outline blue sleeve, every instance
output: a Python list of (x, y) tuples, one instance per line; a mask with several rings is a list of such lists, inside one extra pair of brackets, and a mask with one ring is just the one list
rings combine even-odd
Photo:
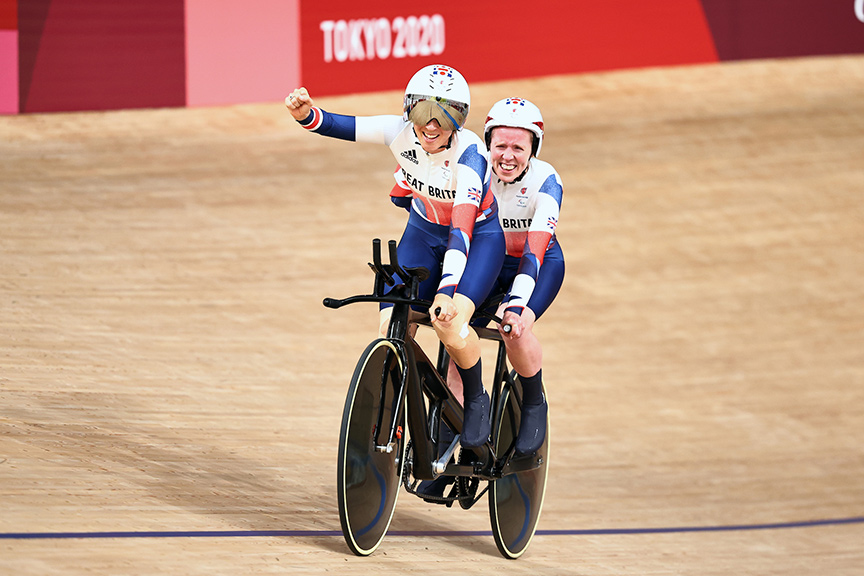
[(560, 208), (563, 196), (563, 187), (553, 173), (546, 179), (540, 187), (539, 192), (547, 194), (553, 198), (557, 203)]
[(412, 202), (412, 198), (410, 196), (400, 197), (395, 197), (391, 196), (390, 198), (392, 203), (399, 207), (403, 208), (410, 211), (411, 206)]
[(356, 120), (354, 116), (349, 116), (331, 113), (325, 111), (314, 106), (307, 118), (297, 122), (302, 126), (308, 130), (327, 136), (350, 141), (356, 141)]
[(477, 146), (473, 144), (464, 150), (457, 163), (470, 167), (476, 173), (482, 182), (485, 178), (487, 167), (486, 157), (481, 153), (479, 151)]

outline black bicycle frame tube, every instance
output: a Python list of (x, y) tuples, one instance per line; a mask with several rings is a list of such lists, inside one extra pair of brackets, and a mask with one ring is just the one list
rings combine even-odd
[(418, 343), (412, 340), (411, 345), (414, 349), (416, 371), (421, 375), (421, 384), (428, 392), (427, 397), (438, 406), (437, 412), (444, 423), (454, 430), (461, 430), (464, 418), (464, 413), (462, 405), (451, 392), (444, 379)]
[(419, 373), (415, 366), (416, 359), (415, 350), (416, 343), (405, 347), (406, 367), (408, 376), (407, 383), (408, 394), (407, 403), (407, 418), (414, 452), (413, 473), (414, 477), (421, 480), (431, 479), (435, 477), (432, 466), (433, 457), (429, 440), (427, 414)]
[(491, 398), (492, 406), (497, 406), (503, 391), (502, 388), (506, 383), (509, 378), (506, 362), (506, 349), (502, 341), (499, 345), (496, 362), (496, 366), (493, 380), (494, 384)]

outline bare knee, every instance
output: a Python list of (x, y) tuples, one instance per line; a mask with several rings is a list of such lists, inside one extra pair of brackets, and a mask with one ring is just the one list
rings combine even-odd
[(386, 307), (388, 308), (381, 309), (379, 313), (379, 330), (378, 328), (379, 337), (386, 337), (388, 331), (390, 320), (392, 315), (393, 307)]
[(475, 364), (480, 357), (479, 342), (477, 334), (469, 324), (470, 319), (474, 311), (474, 304), (470, 299), (460, 294), (456, 294), (453, 300), (458, 313), (448, 322), (437, 322), (433, 324), (439, 339), (444, 345), (454, 362), (462, 368), (469, 368)]

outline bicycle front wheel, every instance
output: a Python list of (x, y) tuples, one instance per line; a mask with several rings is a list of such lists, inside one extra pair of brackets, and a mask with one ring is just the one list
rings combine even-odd
[[(404, 422), (404, 410), (400, 410), (398, 395), (403, 367), (403, 360), (395, 345), (388, 340), (380, 339), (371, 343), (360, 357), (351, 380), (344, 408), (339, 442), (338, 463), (338, 506), (343, 535), (350, 549), (357, 555), (366, 556), (374, 552), (385, 536), (394, 513), (405, 455)], [(396, 424), (397, 431), (388, 450), (382, 447), (387, 445), (392, 423), (397, 415), (400, 420)]]
[[(545, 494), (548, 466), (550, 428), (547, 414), (547, 432), (545, 441), (537, 452), (536, 457), (540, 463), (538, 467), (513, 473), (491, 482), (489, 493), (490, 516), (494, 538), (500, 553), (506, 558), (513, 559), (520, 557), (527, 549), (534, 535), (541, 512)], [(493, 432), (493, 445), (497, 455), (505, 454), (514, 444), (520, 425), (521, 408), (511, 387), (504, 386), (499, 404), (500, 416), (497, 427)], [(513, 378), (518, 378), (514, 371)]]

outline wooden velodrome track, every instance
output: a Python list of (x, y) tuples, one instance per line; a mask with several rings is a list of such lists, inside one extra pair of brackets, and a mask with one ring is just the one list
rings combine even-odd
[[(474, 85), (469, 129), (481, 130), (485, 111), (500, 97), (521, 94), (540, 104), (548, 125), (542, 157), (557, 166), (566, 186), (559, 232), (569, 271), (555, 306), (539, 324), (553, 421), (549, 488), (538, 534), (524, 557), (505, 561), (494, 548), (485, 500), (470, 511), (429, 505), (403, 492), (387, 539), (370, 559), (351, 556), (340, 535), (335, 489), (337, 441), (344, 393), (356, 359), (377, 328), (374, 306), (324, 309), (321, 298), (369, 291), (370, 240), (398, 238), (406, 215), (387, 201), (394, 162), (384, 147), (346, 143), (310, 135), (296, 126), (281, 103), (232, 107), (31, 115), (0, 119), (0, 574), (389, 574), (473, 573), (615, 575), (632, 574), (861, 575), (864, 564), (864, 57), (835, 57), (620, 72)], [(399, 113), (400, 92), (318, 99), (326, 109), (347, 113)]]

